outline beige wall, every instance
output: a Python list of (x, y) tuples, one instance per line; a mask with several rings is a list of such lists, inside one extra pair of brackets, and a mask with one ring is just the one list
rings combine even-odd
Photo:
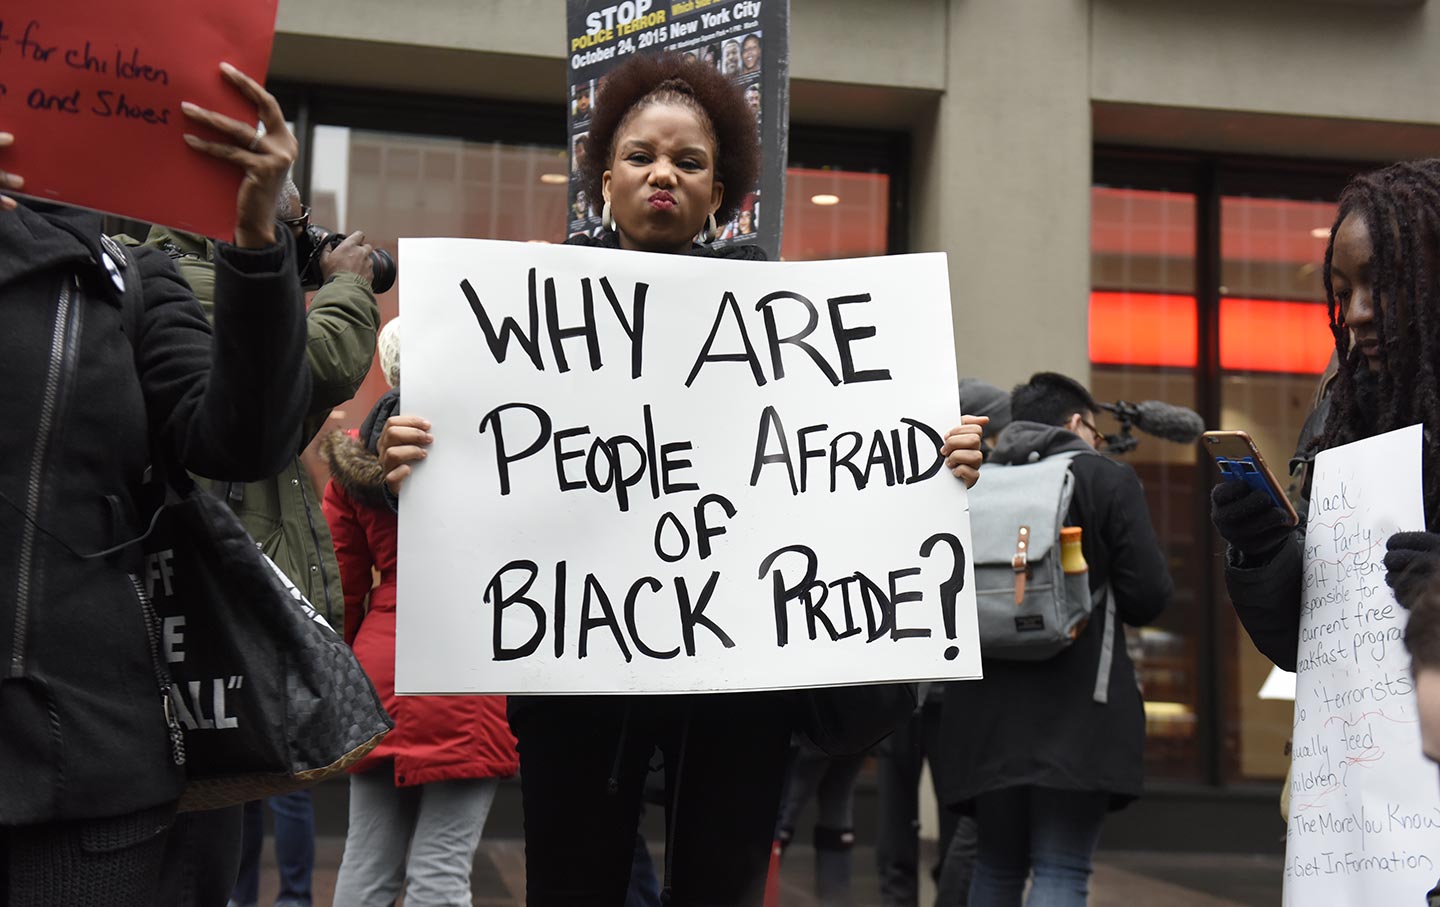
[[(432, 90), (502, 99), (529, 100), (552, 93), (558, 103), (564, 90), (564, 0), (422, 0), (403, 4), (386, 0), (280, 0), (273, 75), (343, 84), (409, 88), (430, 85)], [(792, 0), (792, 79), (807, 83), (829, 83), (912, 92), (940, 92), (944, 85), (948, 0), (906, 0), (882, 4), (869, 0)]]
[(1091, 94), (1097, 100), (1321, 117), (1440, 123), (1440, 95), (1434, 89), (1440, 76), (1440, 5), (1433, 3), (1403, 8), (1306, 4), (1273, 0), (1208, 0), (1202, 3), (1131, 0), (1093, 0)]
[[(1096, 140), (1266, 153), (1384, 159), (1440, 149), (1440, 2), (1403, 7), (1269, 0), (792, 0), (792, 119), (797, 122), (903, 129), (913, 136), (912, 248), (949, 252), (959, 371), (1006, 385), (1043, 366), (1085, 376), (1091, 149)], [(281, 0), (272, 75), (318, 83), (363, 85), (559, 104), (565, 92), (562, 0)]]
[(1005, 388), (1040, 368), (1060, 370), (1083, 378), (1088, 374), (1086, 328), (1091, 154), (1086, 52), (1087, 4), (1082, 0), (956, 0), (951, 9), (946, 91), (934, 124), (916, 136), (914, 249), (948, 252), (959, 374), (981, 377)]

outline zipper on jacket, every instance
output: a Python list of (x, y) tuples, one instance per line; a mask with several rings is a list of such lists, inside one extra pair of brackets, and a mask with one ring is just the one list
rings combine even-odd
[(80, 306), (76, 304), (78, 277), (62, 281), (54, 320), (39, 421), (32, 456), (25, 503), (26, 522), (22, 534), (17, 572), (15, 625), (9, 673), (14, 678), (25, 674), (29, 611), (35, 572), (34, 558), (40, 505), (43, 492), (47, 454), (58, 425), (57, 412), (61, 392), (75, 366), (74, 338), (78, 335)]
[(175, 712), (171, 691), (172, 680), (162, 658), (160, 641), (161, 623), (151, 601), (138, 577), (133, 574), (127, 575), (140, 603), (148, 640), (152, 664), (162, 702), (162, 706), (170, 740), (172, 761), (179, 767), (186, 763), (186, 755), (183, 732)]

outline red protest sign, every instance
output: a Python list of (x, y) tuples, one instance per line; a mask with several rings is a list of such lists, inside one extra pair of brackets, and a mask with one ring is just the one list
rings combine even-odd
[(0, 131), (14, 133), (15, 145), (0, 149), (0, 168), (25, 177), (24, 194), (87, 207), (226, 239), (233, 235), (241, 170), (188, 147), (181, 137), (188, 132), (214, 139), (180, 112), (184, 100), (252, 124), (258, 120), (254, 107), (220, 75), (219, 63), (225, 60), (258, 80), (263, 80), (271, 53), (277, 0), (243, 0), (175, 6), (171, 0), (129, 0), (123, 4), (98, 0), (6, 0), (0, 8)]

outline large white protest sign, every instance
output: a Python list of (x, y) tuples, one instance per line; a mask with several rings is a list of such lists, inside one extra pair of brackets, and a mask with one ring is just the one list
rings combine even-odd
[(730, 691), (980, 676), (966, 494), (938, 454), (944, 433), (959, 421), (946, 264), (939, 254), (829, 262), (764, 263), (477, 240), (402, 240), (403, 409), (430, 419), (435, 444), (404, 489), (400, 515), (396, 689), (406, 693), (637, 692)]
[(1406, 616), (1386, 585), (1383, 561), (1388, 537), (1398, 531), (1424, 529), (1421, 476), (1421, 427), (1415, 426), (1321, 453), (1316, 460), (1307, 528), (1284, 894), (1284, 904), (1420, 904), (1440, 874), (1440, 796), (1435, 769), (1422, 758), (1415, 699), (1402, 635)]

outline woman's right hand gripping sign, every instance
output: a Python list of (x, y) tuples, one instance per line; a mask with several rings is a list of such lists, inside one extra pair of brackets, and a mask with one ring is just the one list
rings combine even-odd
[(983, 461), (981, 445), (984, 428), (989, 424), (990, 416), (962, 416), (962, 424), (947, 432), (941, 451), (947, 466), (955, 477), (963, 481), (967, 488), (973, 487), (979, 478), (979, 468)]

